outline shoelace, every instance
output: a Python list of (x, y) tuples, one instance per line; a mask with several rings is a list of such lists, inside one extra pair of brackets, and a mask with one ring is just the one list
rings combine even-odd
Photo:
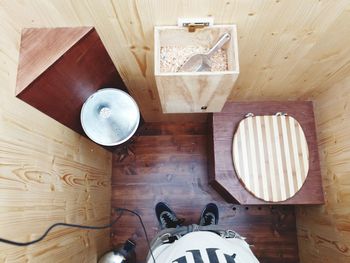
[(176, 217), (171, 213), (167, 211), (166, 211), (161, 214), (160, 219), (163, 226), (164, 224), (166, 228), (174, 228), (180, 225), (184, 222), (184, 219), (179, 219)]
[(204, 223), (205, 227), (207, 225), (214, 225), (215, 223), (215, 216), (214, 216), (210, 213), (209, 213), (205, 215), (204, 218)]

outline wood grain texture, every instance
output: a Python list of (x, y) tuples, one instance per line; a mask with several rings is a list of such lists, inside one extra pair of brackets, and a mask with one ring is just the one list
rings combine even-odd
[(291, 198), (279, 203), (282, 204), (320, 204), (324, 203), (319, 160), (318, 153), (312, 102), (230, 102), (225, 104), (222, 112), (213, 114), (211, 122), (211, 130), (209, 140), (209, 170), (210, 182), (228, 201), (235, 202), (242, 204), (268, 204), (268, 202), (261, 200), (257, 198), (247, 191), (237, 177), (236, 172), (233, 166), (232, 155), (232, 141), (234, 132), (237, 128), (239, 123), (247, 113), (251, 112), (257, 115), (271, 115), (277, 112), (284, 112), (298, 120), (305, 134), (309, 150), (309, 173), (302, 188)]
[[(75, 43), (67, 48), (65, 43), (58, 42), (62, 46), (54, 45), (55, 50), (60, 54), (65, 51), (60, 57), (47, 68), (31, 69), (42, 73), (24, 87), (20, 86), (29, 79), (27, 74), (33, 74), (26, 69), (17, 76), (17, 88), (23, 89), (16, 95), (21, 99), (54, 119), (81, 134), (85, 134), (82, 128), (80, 118), (81, 107), (88, 97), (98, 90), (105, 87), (112, 88), (126, 89), (123, 83), (95, 29), (91, 28), (87, 30), (83, 28), (79, 31), (85, 32), (79, 34), (80, 39), (75, 39)], [(36, 61), (34, 55), (39, 52), (42, 48), (46, 48), (46, 44), (42, 46), (32, 39), (36, 37), (39, 43), (47, 41), (52, 42), (54, 38), (59, 39), (66, 37), (72, 31), (78, 31), (78, 29), (66, 28), (67, 34), (64, 28), (52, 29), (32, 29), (23, 31), (22, 43), (24, 41), (20, 51), (19, 70), (28, 64), (28, 60)], [(31, 68), (49, 65), (42, 63), (33, 63)], [(44, 38), (47, 34), (49, 39)], [(44, 57), (46, 52), (42, 52)], [(50, 54), (54, 51), (50, 50)], [(49, 61), (53, 58), (49, 57)]]
[[(4, 20), (3, 8), (1, 9), (0, 46), (0, 79), (1, 83), (0, 98), (0, 237), (20, 241), (28, 241), (37, 238), (52, 224), (56, 222), (61, 222), (100, 225), (110, 222), (110, 197), (111, 153), (93, 143), (50, 118), (15, 97), (16, 74), (20, 33), (20, 29), (14, 30), (10, 20)], [(39, 243), (28, 247), (15, 247), (0, 243), (0, 262), (88, 262), (95, 263), (99, 256), (110, 248), (109, 230), (98, 232), (64, 228), (60, 227), (53, 230), (46, 239)], [(48, 12), (42, 14), (49, 16)]]
[[(31, 154), (38, 152), (50, 155), (54, 154), (98, 167), (103, 158), (97, 147), (92, 145), (67, 129), (11, 97), (15, 92), (16, 71), (20, 44), (20, 33), (23, 28), (34, 27), (54, 27), (95, 26), (106, 48), (127, 86), (140, 105), (146, 120), (205, 120), (205, 114), (182, 115), (162, 114), (154, 77), (153, 30), (154, 25), (175, 25), (177, 17), (197, 17), (210, 15), (214, 17), (216, 24), (237, 24), (240, 50), (240, 65), (241, 73), (230, 100), (282, 100), (305, 99), (325, 92), (316, 109), (318, 124), (324, 131), (319, 131), (320, 142), (322, 149), (321, 154), (322, 166), (328, 206), (309, 208), (310, 216), (301, 217), (305, 228), (301, 228), (300, 239), (305, 240), (301, 254), (304, 262), (321, 261), (331, 262), (335, 260), (347, 263), (349, 242), (348, 229), (347, 165), (348, 143), (348, 98), (347, 93), (349, 84), (344, 83), (342, 88), (337, 88), (337, 83), (349, 75), (349, 63), (350, 19), (349, 4), (347, 0), (274, 1), (230, 0), (221, 1), (201, 0), (151, 0), (147, 1), (133, 0), (72, 1), (36, 0), (31, 1), (5, 0), (0, 3), (1, 36), (0, 41), (0, 74), (2, 85), (0, 100), (1, 104), (0, 129), (6, 129), (7, 135), (0, 137), (10, 145), (18, 141), (24, 144), (18, 150), (28, 149)], [(75, 262), (86, 250), (74, 257), (70, 248), (65, 253), (53, 258), (71, 258)], [(45, 248), (31, 248), (27, 251), (45, 251)], [(16, 163), (21, 165), (20, 155), (16, 155)], [(104, 245), (104, 238), (100, 238), (98, 244)], [(14, 195), (13, 200), (25, 200)], [(1, 213), (1, 217), (5, 216), (10, 209), (6, 209), (5, 213)], [(24, 255), (23, 250), (13, 250), (20, 251), (17, 255)], [(18, 212), (15, 216), (21, 217), (22, 213)], [(79, 230), (76, 235), (83, 237)], [(36, 160), (31, 160), (31, 164), (36, 164)], [(95, 250), (87, 249), (90, 254)], [(1, 261), (5, 256), (1, 253)]]
[(212, 112), (220, 112), (227, 98), (231, 89), (232, 89), (237, 76), (229, 74), (222, 75), (217, 73), (213, 73), (210, 75), (199, 75), (195, 77), (191, 76), (181, 75), (175, 77), (171, 76), (156, 76), (159, 89), (159, 94), (162, 104), (163, 113), (188, 113), (195, 112), (199, 113)]
[(256, 197), (269, 202), (280, 202), (290, 198), (296, 194), (301, 188), (307, 176), (309, 168), (309, 154), (307, 142), (302, 128), (296, 119), (290, 116), (284, 116), (282, 112), (275, 115), (253, 116), (248, 116), (240, 121), (234, 134), (232, 146), (232, 156), (235, 172), (241, 182), (249, 192)]
[(19, 62), (17, 74), (17, 79), (16, 94), (20, 93), (45, 71), (62, 56), (75, 44), (89, 32), (93, 27), (76, 27), (74, 28), (61, 28), (51, 29), (47, 28), (37, 29), (31, 28), (23, 29), (21, 37), (21, 42), (19, 56)]
[(349, 233), (350, 225), (350, 198), (349, 180), (350, 162), (350, 95), (349, 91), (350, 83), (349, 77), (333, 86), (329, 87), (329, 90), (316, 97), (315, 104), (315, 115), (317, 128), (322, 177), (325, 194), (325, 205), (321, 206), (305, 207), (298, 207), (297, 212), (297, 223), (301, 262), (318, 262), (322, 263), (331, 262), (337, 262), (342, 263), (349, 262), (350, 254), (350, 237)]
[[(208, 28), (199, 29), (192, 33), (189, 33), (187, 28), (183, 29), (177, 27), (155, 27), (154, 33), (155, 35), (155, 76), (162, 109), (164, 113), (219, 112), (224, 105), (234, 85), (239, 73), (237, 38), (237, 30), (235, 25), (221, 25)], [(224, 45), (223, 50), (225, 50), (228, 60), (227, 67), (227, 71), (221, 72), (161, 72), (161, 61), (160, 51), (162, 47), (169, 47), (173, 46), (185, 48), (189, 46), (196, 46), (208, 48), (212, 47), (224, 33), (229, 33), (231, 37), (229, 42)]]
[[(114, 154), (113, 161), (112, 192), (112, 207), (127, 207), (140, 213), (144, 221), (149, 236), (153, 237), (158, 231), (158, 224), (154, 211), (155, 204), (159, 201), (165, 201), (176, 211), (177, 215), (186, 219), (186, 224), (198, 222), (200, 213), (204, 206), (210, 202), (215, 202), (219, 206), (220, 212), (219, 224), (225, 227), (234, 229), (242, 235), (247, 237), (247, 242), (253, 246), (253, 250), (261, 263), (298, 263), (298, 249), (296, 241), (294, 207), (268, 206), (242, 206), (229, 204), (219, 196), (217, 192), (208, 185), (207, 158), (207, 137), (206, 124), (186, 123), (146, 123), (142, 134), (136, 141), (133, 147), (134, 154), (120, 162), (118, 156)], [(137, 263), (143, 263), (147, 254), (147, 246), (144, 235), (137, 218), (128, 214), (124, 214), (120, 221), (120, 225), (116, 225), (112, 230), (112, 241), (114, 245), (120, 244), (128, 238), (133, 238), (137, 244), (136, 249)]]
[[(349, 74), (350, 51), (347, 47), (350, 40), (350, 29), (348, 25), (350, 20), (349, 1), (345, 0), (334, 1), (330, 0), (321, 1), (317, 0), (258, 1), (252, 0), (177, 0), (129, 0), (56, 1), (52, 0), (44, 1), (35, 0), (31, 1), (5, 0), (0, 3), (0, 17), (5, 34), (10, 37), (10, 41), (3, 41), (5, 54), (17, 61), (20, 33), (21, 28), (41, 27), (95, 26), (107, 50), (133, 97), (137, 100), (146, 121), (177, 120), (183, 119), (199, 121), (205, 120), (205, 115), (166, 115), (162, 113), (154, 76), (153, 26), (176, 25), (177, 17), (194, 17), (213, 16), (216, 24), (237, 24), (240, 65), (240, 74), (229, 100), (277, 100), (281, 101), (299, 99), (303, 100), (326, 89)], [(13, 73), (17, 70), (12, 68)]]

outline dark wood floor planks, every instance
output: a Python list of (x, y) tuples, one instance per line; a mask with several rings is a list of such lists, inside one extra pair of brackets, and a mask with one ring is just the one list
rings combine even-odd
[[(214, 202), (218, 204), (220, 211), (220, 223), (226, 227), (235, 230), (246, 237), (256, 255), (261, 262), (272, 263), (294, 263), (298, 262), (298, 253), (295, 223), (294, 207), (272, 206), (241, 206), (228, 203), (208, 185), (207, 158), (207, 128), (205, 124), (186, 123), (182, 124), (164, 123), (145, 123), (141, 133), (132, 146), (132, 153), (120, 162), (118, 154), (114, 154), (113, 163), (112, 190), (112, 207), (124, 207), (140, 212), (146, 226), (148, 234), (151, 238), (158, 232), (158, 225), (154, 213), (154, 206), (159, 201), (165, 201), (171, 205), (180, 217), (186, 218), (186, 223), (196, 223), (203, 207), (209, 202)], [(113, 244), (117, 245), (129, 238), (135, 239), (137, 246), (136, 251), (137, 257), (137, 262), (145, 262), (147, 247), (142, 229), (136, 217), (125, 214), (111, 231)], [(113, 218), (118, 215), (114, 213)]]

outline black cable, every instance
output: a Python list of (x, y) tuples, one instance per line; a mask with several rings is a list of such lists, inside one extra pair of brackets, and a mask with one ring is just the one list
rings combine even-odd
[(1, 242), (17, 246), (28, 246), (36, 243), (44, 239), (52, 229), (58, 226), (64, 226), (76, 228), (87, 229), (98, 230), (108, 228), (112, 226), (119, 220), (122, 215), (121, 213), (121, 215), (109, 224), (108, 225), (100, 226), (89, 226), (76, 224), (62, 223), (56, 223), (50, 226), (45, 232), (42, 236), (34, 240), (27, 242), (18, 242), (0, 238), (0, 242)]
[[(6, 243), (11, 245), (20, 246), (28, 246), (36, 243), (44, 239), (52, 229), (58, 226), (63, 226), (76, 228), (85, 229), (97, 230), (109, 228), (113, 226), (122, 217), (123, 213), (121, 213), (118, 217), (109, 224), (102, 226), (91, 226), (75, 224), (63, 223), (56, 223), (52, 225), (45, 231), (43, 235), (36, 239), (28, 242), (18, 242), (2, 238), (0, 238), (0, 242)], [(132, 214), (137, 216), (140, 222), (144, 232), (145, 236), (149, 249), (150, 252), (153, 259), (154, 263), (156, 262), (151, 248), (149, 239), (144, 225), (141, 217), (137, 212), (124, 208), (117, 208), (114, 210), (118, 211), (122, 211), (120, 212), (126, 211)]]
[(150, 253), (154, 262), (155, 263), (156, 263), (155, 256), (154, 258), (153, 252), (151, 248), (150, 242), (144, 225), (142, 219), (140, 215), (134, 211), (124, 208), (116, 208), (116, 211), (126, 211), (133, 214), (137, 216), (140, 222), (143, 229), (148, 246), (149, 250)]

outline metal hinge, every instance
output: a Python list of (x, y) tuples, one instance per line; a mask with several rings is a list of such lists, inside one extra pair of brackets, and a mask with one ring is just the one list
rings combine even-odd
[(210, 23), (205, 22), (207, 23), (201, 22), (203, 23), (184, 23), (183, 25), (184, 27), (188, 27), (188, 31), (191, 32), (195, 32), (196, 29), (202, 28), (210, 25), (208, 24)]
[(198, 29), (210, 26), (214, 25), (213, 24), (213, 18), (211, 17), (207, 17), (205, 18), (178, 18), (178, 26), (186, 27), (188, 28), (188, 32), (195, 32), (197, 28)]

